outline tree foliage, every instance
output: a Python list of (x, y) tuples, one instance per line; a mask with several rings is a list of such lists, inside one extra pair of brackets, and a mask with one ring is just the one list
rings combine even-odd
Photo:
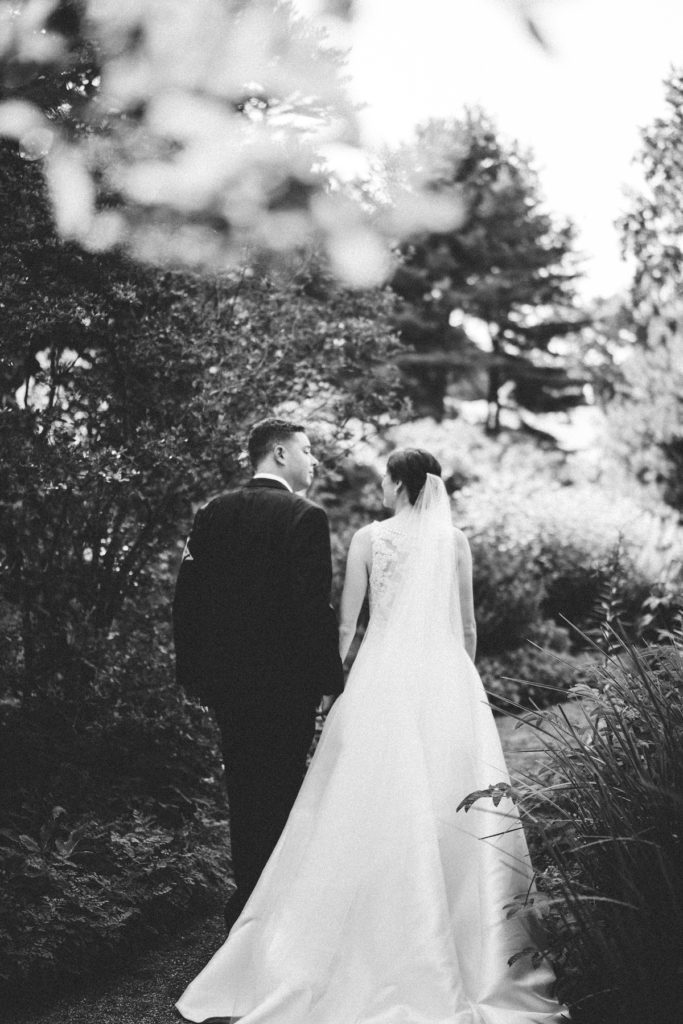
[(640, 151), (637, 158), (642, 177), (642, 187), (631, 195), (631, 208), (621, 221), (624, 252), (636, 261), (632, 290), (634, 309), (640, 322), (646, 324), (654, 316), (665, 317), (673, 312), (683, 284), (683, 220), (680, 201), (683, 176), (683, 69), (672, 70), (665, 84), (666, 112), (642, 131)]
[(0, 531), (3, 553), (3, 596), (21, 621), (24, 667), (30, 685), (36, 685), (45, 668), (68, 665), (90, 631), (103, 636), (151, 563), (176, 540), (192, 503), (223, 487), (239, 470), (244, 433), (249, 424), (285, 401), (310, 410), (313, 417), (338, 424), (334, 440), (341, 441), (349, 419), (371, 420), (400, 405), (396, 375), (387, 367), (399, 346), (389, 327), (390, 293), (354, 294), (336, 286), (317, 257), (303, 254), (287, 273), (260, 264), (220, 278), (201, 278), (138, 267), (122, 256), (89, 254), (59, 241), (52, 228), (39, 174), (5, 146), (0, 167), (8, 202), (4, 207), (0, 265), (3, 269), (2, 402), (0, 432), (6, 457), (2, 471)]
[(0, 0), (7, 31), (0, 35), (0, 134), (17, 140), (27, 158), (43, 160), (60, 233), (94, 251), (120, 247), (141, 260), (221, 271), (243, 263), (245, 245), (282, 254), (310, 244), (323, 246), (336, 276), (359, 288), (383, 282), (389, 270), (389, 247), (400, 222), (401, 197), (381, 221), (344, 189), (331, 168), (330, 155), (338, 145), (360, 152), (354, 106), (347, 95), (342, 59), (319, 26), (300, 17), (286, 0), (170, 0), (160, 5), (153, 0), (127, 4), (97, 0), (50, 0), (17, 5)]
[(644, 342), (634, 346), (621, 367), (621, 382), (608, 406), (611, 446), (628, 470), (646, 488), (654, 488), (669, 505), (683, 514), (683, 334), (680, 323), (673, 332), (670, 325), (657, 318), (652, 321)]
[[(441, 193), (451, 190), (460, 198), (461, 221), (452, 229), (416, 233), (402, 248), (403, 259), (392, 284), (404, 301), (398, 327), (417, 352), (404, 358), (403, 368), (419, 380), (428, 407), (438, 411), (448, 385), (465, 377), (490, 404), (489, 429), (497, 432), (503, 391), (513, 389), (516, 406), (536, 412), (565, 410), (583, 402), (583, 377), (569, 370), (554, 345), (587, 322), (575, 303), (574, 230), (569, 223), (558, 224), (543, 207), (538, 180), (530, 155), (501, 139), (489, 117), (475, 109), (458, 120), (430, 122), (420, 128), (412, 152), (429, 186)], [(475, 341), (470, 324), (477, 322), (487, 337)]]
[(683, 184), (683, 70), (673, 70), (666, 83), (666, 112), (642, 132), (642, 145), (638, 158), (643, 180), (642, 188), (631, 196), (631, 208), (621, 222), (624, 251), (635, 263), (630, 306), (635, 339), (630, 358), (623, 366), (624, 382), (611, 413), (616, 444), (641, 481), (658, 485), (667, 503), (683, 511), (683, 307), (680, 296), (683, 283), (683, 216), (680, 209)]
[(119, 253), (91, 253), (58, 238), (52, 222), (40, 170), (5, 143), (0, 149), (0, 180), (5, 201), (0, 208), (0, 664), (0, 809), (0, 898), (6, 911), (0, 924), (1, 984), (23, 986), (86, 970), (124, 945), (171, 928), (181, 914), (226, 879), (226, 838), (215, 739), (208, 720), (174, 685), (169, 594), (193, 507), (240, 477), (245, 432), (253, 421), (282, 407), (321, 425), (319, 443), (330, 459), (364, 428), (383, 421), (403, 405), (394, 364), (399, 343), (390, 326), (394, 299), (388, 290), (361, 293), (340, 288), (316, 253), (300, 252), (285, 269), (257, 259), (237, 272), (206, 277), (139, 266)]

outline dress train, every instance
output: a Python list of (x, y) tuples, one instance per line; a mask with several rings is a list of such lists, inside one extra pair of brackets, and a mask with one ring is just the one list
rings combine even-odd
[(534, 884), (525, 839), (515, 812), (504, 815), (480, 803), (467, 813), (455, 811), (465, 794), (508, 778), (497, 730), (481, 681), (461, 642), (451, 635), (426, 644), (417, 639), (390, 645), (379, 621), (375, 629), (372, 623), (343, 693), (332, 708), (303, 785), (283, 833), (247, 905), (228, 938), (176, 1005), (188, 1021), (236, 1017), (244, 1024), (533, 1024), (560, 1020), (560, 1007), (551, 994), (553, 975), (547, 963), (534, 970), (525, 958), (508, 967), (509, 957), (528, 946), (536, 922), (531, 914), (508, 915), (509, 905)]

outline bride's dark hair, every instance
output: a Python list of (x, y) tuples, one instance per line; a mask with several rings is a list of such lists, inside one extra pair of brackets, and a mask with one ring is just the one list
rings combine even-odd
[(441, 476), (441, 466), (434, 456), (426, 450), (415, 448), (406, 448), (394, 451), (389, 457), (387, 463), (387, 470), (392, 480), (396, 483), (400, 482), (404, 484), (410, 503), (414, 505), (425, 483), (427, 474)]

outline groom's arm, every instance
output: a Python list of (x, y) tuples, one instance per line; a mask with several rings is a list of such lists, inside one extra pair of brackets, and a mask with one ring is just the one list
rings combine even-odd
[(305, 509), (294, 525), (292, 541), (292, 582), (294, 617), (297, 624), (297, 643), (307, 680), (318, 695), (341, 693), (344, 683), (343, 671), (338, 651), (338, 633), (336, 617), (330, 603), (332, 577), (330, 536), (327, 517), (323, 509), (312, 505)]

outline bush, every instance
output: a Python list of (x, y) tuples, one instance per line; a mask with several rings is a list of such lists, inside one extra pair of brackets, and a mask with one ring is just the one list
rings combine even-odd
[(544, 764), (537, 778), (519, 786), (520, 807), (543, 861), (538, 902), (548, 910), (549, 953), (558, 968), (561, 994), (577, 1024), (669, 1024), (679, 1018), (683, 997), (683, 969), (679, 952), (683, 947), (683, 787), (683, 650), (675, 643), (637, 648), (624, 641), (594, 669), (591, 683), (581, 682), (572, 689), (573, 698), (581, 701), (583, 725), (578, 727), (565, 713), (544, 713), (532, 721), (544, 750)]
[(2, 914), (0, 925), (0, 984), (5, 992), (43, 986), (85, 972), (122, 949), (169, 931), (183, 915), (210, 899), (227, 883), (229, 847), (226, 810), (214, 728), (201, 709), (185, 701), (173, 680), (169, 623), (163, 609), (150, 600), (146, 622), (129, 609), (101, 652), (91, 652), (91, 677), (55, 680), (37, 696), (14, 697), (8, 690), (0, 707), (3, 741), (2, 828), (0, 832), (0, 879)]
[(0, 851), (0, 882), (3, 892), (3, 920), (0, 924), (0, 982), (9, 992), (22, 986), (39, 987), (79, 975), (111, 955), (156, 935), (167, 933), (225, 879), (225, 827), (215, 819), (210, 803), (199, 805), (190, 819), (162, 822), (159, 805), (152, 801), (138, 800), (139, 808), (114, 818), (104, 809), (97, 815), (93, 812), (75, 817), (74, 827), (63, 807), (54, 807), (35, 836), (12, 829), (3, 830)]
[[(634, 626), (639, 620), (644, 602), (655, 580), (638, 561), (643, 531), (651, 525), (647, 516), (626, 525), (613, 509), (605, 508), (592, 489), (584, 490), (572, 487), (549, 489), (523, 497), (504, 487), (495, 495), (471, 492), (460, 497), (461, 518), (473, 548), (475, 596), (482, 654), (488, 655), (518, 647), (549, 619), (559, 624), (571, 623), (583, 631), (592, 631), (608, 590), (612, 604), (619, 606), (620, 620)], [(583, 645), (578, 631), (572, 635), (573, 646)]]
[(514, 705), (543, 708), (566, 699), (568, 691), (582, 674), (589, 671), (593, 660), (584, 653), (577, 655), (571, 653), (569, 631), (550, 620), (530, 625), (528, 642), (516, 648), (493, 655), (486, 655), (477, 659), (477, 667), (494, 709), (505, 712)]
[(542, 620), (545, 584), (534, 563), (533, 556), (528, 547), (517, 543), (513, 537), (494, 526), (469, 534), (474, 566), (474, 596), (478, 635), (478, 646), (482, 654), (493, 655), (518, 647), (530, 637), (534, 626)]

